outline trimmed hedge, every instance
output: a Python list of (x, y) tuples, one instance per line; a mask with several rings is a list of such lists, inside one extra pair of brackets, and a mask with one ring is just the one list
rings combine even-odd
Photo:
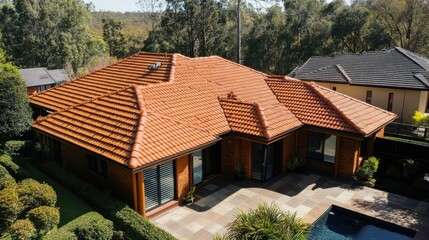
[(10, 187), (4, 189), (0, 191), (0, 234), (7, 229), (8, 229), (11, 224), (18, 218), (19, 210), (19, 197), (15, 187)]
[(101, 215), (96, 212), (89, 212), (79, 217), (68, 223), (54, 232), (45, 237), (45, 240), (76, 239), (93, 239), (108, 240), (112, 238), (113, 234), (113, 223), (105, 218)]
[(27, 218), (33, 223), (39, 234), (39, 235), (43, 235), (51, 230), (57, 225), (58, 225), (60, 218), (60, 214), (58, 209), (54, 207), (46, 206), (41, 206), (30, 210), (27, 214)]
[(24, 148), (26, 144), (26, 141), (18, 140), (10, 140), (5, 143), (4, 148), (5, 153), (6, 153), (11, 156), (14, 156), (19, 155), (19, 154)]
[(57, 200), (56, 193), (51, 186), (45, 183), (40, 183), (33, 179), (25, 179), (17, 184), (17, 191), (19, 196), (19, 200), (21, 205), (21, 211), (24, 212), (30, 209), (35, 208), (41, 206), (49, 206), (54, 207)]
[(30, 177), (30, 175), (28, 171), (18, 165), (13, 161), (12, 157), (5, 153), (1, 155), (1, 152), (0, 154), (0, 165), (6, 168), (10, 175), (16, 179), (17, 180), (22, 180)]
[(126, 238), (133, 239), (176, 239), (172, 235), (153, 224), (136, 212), (123, 202), (114, 199), (104, 193), (99, 191), (98, 189), (60, 168), (54, 163), (46, 164), (44, 170), (50, 175), (58, 179), (73, 192), (89, 202), (92, 207), (104, 216), (114, 222), (116, 230), (122, 230), (125, 234)]
[(0, 166), (0, 190), (1, 190), (8, 187), (13, 185), (17, 183), (16, 182), (15, 180), (9, 173), (1, 164)]
[(8, 232), (12, 238), (13, 239), (30, 239), (35, 235), (36, 231), (31, 221), (27, 219), (19, 219), (12, 224), (8, 230)]

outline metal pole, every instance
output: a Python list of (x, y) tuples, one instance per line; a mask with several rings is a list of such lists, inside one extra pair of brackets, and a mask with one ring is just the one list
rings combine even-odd
[(241, 57), (241, 19), (240, 6), (241, 0), (237, 0), (237, 63), (241, 64), (240, 63)]

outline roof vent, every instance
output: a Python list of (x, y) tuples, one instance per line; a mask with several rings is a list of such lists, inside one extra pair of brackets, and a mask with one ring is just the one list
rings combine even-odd
[(155, 62), (155, 63), (147, 68), (151, 71), (158, 69), (160, 67), (161, 67), (162, 64), (159, 62)]
[(233, 100), (237, 100), (237, 95), (232, 91), (231, 91), (227, 94), (227, 98)]

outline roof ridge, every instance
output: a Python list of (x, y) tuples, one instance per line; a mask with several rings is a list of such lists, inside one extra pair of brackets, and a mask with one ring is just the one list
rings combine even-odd
[(85, 105), (89, 103), (100, 99), (106, 97), (123, 91), (129, 88), (133, 87), (133, 85), (129, 85), (127, 86), (114, 91), (89, 99), (81, 102), (62, 109), (51, 113), (49, 115), (45, 116), (44, 117), (40, 116), (35, 120), (36, 123), (40, 123), (40, 122), (50, 118), (60, 113), (62, 113), (81, 106)]
[[(335, 110), (336, 110), (337, 114), (338, 112), (342, 118), (346, 120), (346, 122), (350, 125), (361, 134), (365, 135), (365, 132), (346, 116), (343, 111), (342, 111), (334, 104), (323, 94), (317, 89), (317, 87), (321, 87), (312, 82), (308, 83), (303, 83), (310, 87), (310, 89), (314, 90), (317, 94)], [(338, 92), (325, 88), (326, 89), (335, 93), (338, 94)], [(344, 96), (346, 95), (340, 94)]]
[(262, 107), (256, 101), (253, 105), (255, 106), (259, 117), (260, 123), (262, 124), (264, 132), (264, 136), (269, 139), (270, 138), (272, 137), (272, 133), (269, 131), (269, 127), (267, 121), (267, 119)]
[(180, 54), (172, 54), (171, 63), (170, 71), (169, 75), (168, 82), (173, 82), (174, 80), (174, 76), (176, 65), (176, 59), (178, 55), (182, 55)]
[(423, 66), (417, 61), (412, 57), (408, 54), (414, 54), (419, 57), (426, 59), (428, 62), (429, 60), (429, 59), (424, 56), (421, 55), (417, 53), (411, 52), (407, 50), (400, 47), (394, 47), (395, 51), (396, 50), (409, 59), (417, 65), (427, 71), (429, 71), (429, 69), (427, 69)]
[(349, 84), (353, 83), (352, 82), (352, 80), (346, 72), (342, 67), (340, 64), (337, 64), (335, 65), (336, 67), (340, 72)]
[(138, 166), (138, 161), (140, 154), (140, 148), (142, 145), (142, 143), (144, 135), (144, 130), (147, 120), (148, 112), (144, 106), (144, 100), (141, 89), (136, 85), (133, 86), (134, 89), (138, 105), (140, 112), (140, 116), (137, 128), (133, 146), (131, 151), (130, 158), (128, 163), (128, 167), (133, 168), (139, 167)]
[[(216, 58), (222, 61), (229, 62), (227, 63), (233, 64), (244, 69), (249, 70), (253, 72), (261, 75), (265, 77), (267, 74), (251, 68), (241, 64), (235, 62), (221, 57), (216, 55), (211, 55), (213, 56), (209, 56), (206, 58)], [(195, 58), (193, 59), (197, 59), (199, 58)]]

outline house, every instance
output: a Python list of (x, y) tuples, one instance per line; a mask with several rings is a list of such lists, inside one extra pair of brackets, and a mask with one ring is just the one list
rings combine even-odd
[(106, 186), (112, 194), (127, 202), (139, 213), (149, 217), (170, 206), (175, 205), (186, 195), (191, 186), (199, 184), (218, 174), (233, 174), (236, 165), (241, 164), (245, 178), (263, 182), (285, 172), (288, 159), (295, 155), (308, 159), (308, 167), (336, 176), (351, 177), (360, 163), (363, 157), (371, 153), (375, 137), (383, 134), (384, 127), (398, 117), (394, 114), (318, 85), (280, 76), (270, 76), (216, 56), (196, 58), (191, 58), (178, 54), (162, 54), (141, 52), (108, 67), (40, 93), (31, 96), (31, 105), (41, 111), (53, 111), (48, 115), (37, 119), (32, 126), (39, 134), (45, 149), (44, 159), (57, 161), (64, 168), (87, 181)]
[(31, 95), (45, 90), (70, 80), (70, 78), (67, 73), (64, 69), (60, 69), (48, 70), (45, 68), (29, 68), (27, 69), (20, 69), (20, 72), (26, 84), (27, 90), (27, 95)]
[(429, 87), (429, 59), (425, 57), (398, 47), (387, 50), (375, 52), (368, 52), (361, 54), (347, 54), (335, 57), (323, 57), (315, 56), (310, 58), (301, 66), (296, 68), (290, 75), (291, 76), (306, 81), (313, 81), (320, 85), (337, 91), (395, 113), (399, 116), (398, 120), (402, 122), (411, 122), (411, 117), (415, 111), (425, 112), (429, 112), (429, 99), (428, 95)]

